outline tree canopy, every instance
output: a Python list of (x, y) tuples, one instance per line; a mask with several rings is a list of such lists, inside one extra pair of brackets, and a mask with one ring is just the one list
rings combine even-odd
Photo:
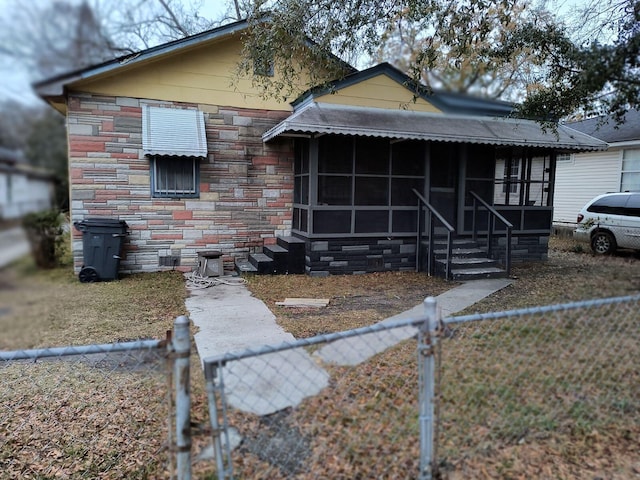
[[(610, 29), (613, 37), (605, 43), (597, 37), (581, 42), (573, 42), (565, 26), (547, 22), (540, 24), (526, 23), (519, 27), (501, 53), (506, 58), (524, 46), (534, 49), (544, 67), (544, 76), (536, 83), (529, 86), (530, 91), (521, 107), (521, 112), (525, 115), (538, 118), (561, 118), (577, 114), (610, 113), (620, 121), (629, 108), (640, 108), (640, 0), (620, 0), (615, 2), (595, 3), (582, 12), (586, 15), (606, 11), (607, 19), (602, 24), (595, 23), (597, 29)], [(593, 28), (593, 23), (584, 26)]]
[(390, 61), (410, 76), (434, 88), (473, 93), (521, 102), (520, 113), (533, 118), (553, 119), (564, 118), (575, 113), (612, 112), (621, 116), (627, 108), (640, 107), (640, 0), (589, 0), (584, 8), (571, 11), (564, 19), (543, 8), (553, 0), (320, 0), (227, 0), (227, 17), (208, 20), (197, 13), (202, 0), (124, 0), (116, 2), (58, 0), (42, 3), (13, 1), (5, 11), (5, 28), (0, 30), (0, 56), (25, 60), (40, 77), (80, 68), (209, 29), (228, 21), (247, 17), (250, 26), (245, 37), (244, 56), (237, 73), (245, 75), (274, 65), (282, 76), (253, 75), (266, 96), (289, 98), (303, 79), (310, 84), (319, 84), (349, 72), (339, 58), (361, 69), (376, 61)]
[[(340, 3), (330, 0), (252, 0), (248, 11), (253, 27), (246, 39), (244, 73), (249, 72), (253, 61), (266, 57), (285, 70), (285, 81), (269, 83), (268, 79), (260, 80), (272, 95), (290, 94), (302, 67), (292, 65), (291, 58), (300, 58), (315, 79), (337, 72), (329, 67), (332, 54), (357, 65), (365, 59), (380, 58), (381, 54), (391, 54), (396, 64), (417, 80), (425, 81), (430, 85), (469, 92), (474, 86), (493, 96), (503, 95), (515, 86), (523, 92), (520, 114), (540, 119), (559, 119), (577, 112), (610, 111), (621, 115), (627, 108), (640, 106), (640, 77), (638, 69), (640, 41), (640, 1), (628, 0), (592, 3), (587, 10), (575, 10), (572, 15), (607, 13), (603, 26), (584, 21), (583, 28), (609, 28), (613, 34), (606, 42), (594, 36), (586, 42), (575, 41), (564, 23), (539, 6), (535, 8), (526, 0), (502, 0), (494, 2), (482, 0), (348, 0)], [(303, 48), (309, 48), (310, 54), (303, 56), (296, 55)]]

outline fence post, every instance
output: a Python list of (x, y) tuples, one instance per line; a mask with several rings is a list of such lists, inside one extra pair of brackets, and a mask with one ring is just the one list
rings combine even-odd
[(205, 375), (206, 387), (208, 398), (210, 422), (212, 433), (214, 455), (216, 463), (217, 475), (218, 480), (223, 480), (227, 478), (224, 463), (221, 438), (222, 432), (219, 421), (217, 403), (218, 394), (223, 396), (221, 385), (215, 385), (220, 380), (218, 377), (219, 369), (219, 364), (211, 364), (207, 363), (205, 366)]
[(190, 338), (189, 319), (185, 316), (178, 316), (174, 323), (173, 345), (174, 355), (173, 377), (174, 383), (176, 412), (175, 417), (176, 439), (177, 473), (177, 480), (191, 480), (191, 450), (190, 403)]
[(420, 326), (418, 345), (419, 376), (420, 432), (420, 480), (431, 480), (436, 472), (435, 444), (436, 420), (435, 416), (436, 388), (436, 369), (435, 348), (437, 344), (437, 331), (439, 321), (437, 311), (437, 304), (435, 298), (430, 297), (424, 300), (425, 322)]

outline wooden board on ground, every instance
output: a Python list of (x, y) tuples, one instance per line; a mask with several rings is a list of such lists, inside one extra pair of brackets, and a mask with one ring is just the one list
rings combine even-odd
[(317, 308), (326, 307), (331, 299), (300, 298), (285, 298), (285, 300), (281, 302), (276, 302), (276, 305), (280, 306), (291, 307), (310, 307)]

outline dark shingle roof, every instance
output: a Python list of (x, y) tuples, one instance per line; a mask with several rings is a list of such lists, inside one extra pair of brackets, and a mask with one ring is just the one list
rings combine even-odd
[(637, 140), (640, 140), (640, 111), (636, 110), (631, 110), (626, 113), (622, 123), (618, 125), (615, 120), (610, 116), (601, 116), (566, 124), (571, 128), (609, 143), (625, 142)]

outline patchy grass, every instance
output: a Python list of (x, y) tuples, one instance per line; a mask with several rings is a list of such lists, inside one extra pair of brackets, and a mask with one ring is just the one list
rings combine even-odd
[(0, 330), (4, 333), (0, 338), (0, 349), (21, 349), (76, 344), (103, 343), (144, 338), (163, 338), (176, 316), (186, 313), (184, 302), (186, 295), (183, 276), (178, 272), (154, 273), (130, 275), (114, 282), (80, 283), (69, 267), (39, 271), (35, 269), (31, 260), (25, 259), (12, 268), (2, 272), (0, 295), (0, 305), (5, 306), (0, 317)]
[[(23, 362), (0, 362), (3, 382), (0, 386), (0, 469), (2, 478), (169, 478), (167, 441), (168, 403), (164, 351), (159, 351), (154, 359), (140, 358), (139, 352), (113, 354), (98, 363), (91, 356)], [(164, 339), (176, 316), (186, 313), (184, 301), (187, 295), (183, 274), (174, 272), (127, 275), (117, 281), (88, 284), (80, 283), (72, 271), (68, 259), (61, 268), (37, 271), (31, 259), (26, 258), (0, 272), (0, 349), (6, 350), (116, 342), (143, 338)], [(196, 370), (192, 374), (194, 421), (201, 424), (208, 420), (202, 374)], [(199, 360), (194, 352), (192, 363), (197, 366)]]
[[(443, 355), (443, 418), (440, 459), (448, 478), (632, 478), (640, 472), (640, 409), (636, 361), (639, 343), (637, 323), (621, 331), (591, 329), (569, 332), (559, 324), (542, 330), (542, 319), (531, 318), (515, 330), (500, 322), (486, 327), (454, 330)], [(24, 466), (39, 458), (43, 465), (63, 465), (60, 475), (77, 478), (167, 478), (162, 374), (155, 380), (141, 379), (138, 371), (100, 373), (83, 366), (71, 369), (80, 376), (67, 385), (52, 372), (39, 374), (43, 366), (25, 370), (25, 375), (37, 375), (40, 392), (46, 390), (48, 401), (30, 386), (7, 382), (0, 392), (0, 405), (20, 390), (23, 412), (50, 406), (55, 414), (19, 424), (28, 426), (16, 438), (0, 447), (0, 467), (16, 461), (16, 441), (24, 448)], [(332, 378), (328, 388), (279, 419), (305, 449), (305, 468), (332, 478), (373, 478), (382, 471), (387, 478), (412, 478), (417, 470), (417, 368), (415, 340), (408, 340), (357, 367), (331, 367)], [(0, 273), (0, 348), (22, 348), (162, 337), (176, 316), (184, 313), (184, 279), (177, 273), (131, 275), (114, 282), (81, 285), (68, 267), (40, 273), (24, 262)], [(420, 273), (386, 273), (323, 278), (302, 276), (250, 277), (248, 287), (274, 311), (280, 324), (299, 338), (371, 324), (419, 304), (426, 296), (435, 296), (456, 285)], [(632, 253), (600, 258), (578, 248), (571, 239), (552, 238), (549, 262), (514, 265), (514, 284), (461, 313), (496, 311), (637, 293), (640, 289), (640, 258)], [(236, 471), (243, 478), (282, 478), (285, 474), (248, 450), (234, 456)], [(192, 370), (192, 416), (199, 433), (207, 433), (208, 416), (201, 372)], [(274, 306), (286, 297), (331, 298), (329, 307), (322, 309), (296, 309)], [(267, 420), (231, 412), (232, 423), (251, 436), (254, 426), (264, 430)], [(212, 478), (212, 461), (195, 465), (194, 478)], [(593, 357), (604, 337), (617, 362), (609, 356)], [(17, 476), (50, 477), (56, 472), (22, 470)], [(91, 431), (102, 440), (89, 449), (81, 445)], [(18, 428), (0, 420), (0, 440)], [(61, 437), (63, 449), (50, 450), (44, 439)], [(123, 432), (133, 432), (138, 440), (115, 446)], [(70, 422), (62, 434), (59, 420), (77, 418), (77, 425)], [(207, 436), (197, 435), (195, 453), (207, 442)]]

